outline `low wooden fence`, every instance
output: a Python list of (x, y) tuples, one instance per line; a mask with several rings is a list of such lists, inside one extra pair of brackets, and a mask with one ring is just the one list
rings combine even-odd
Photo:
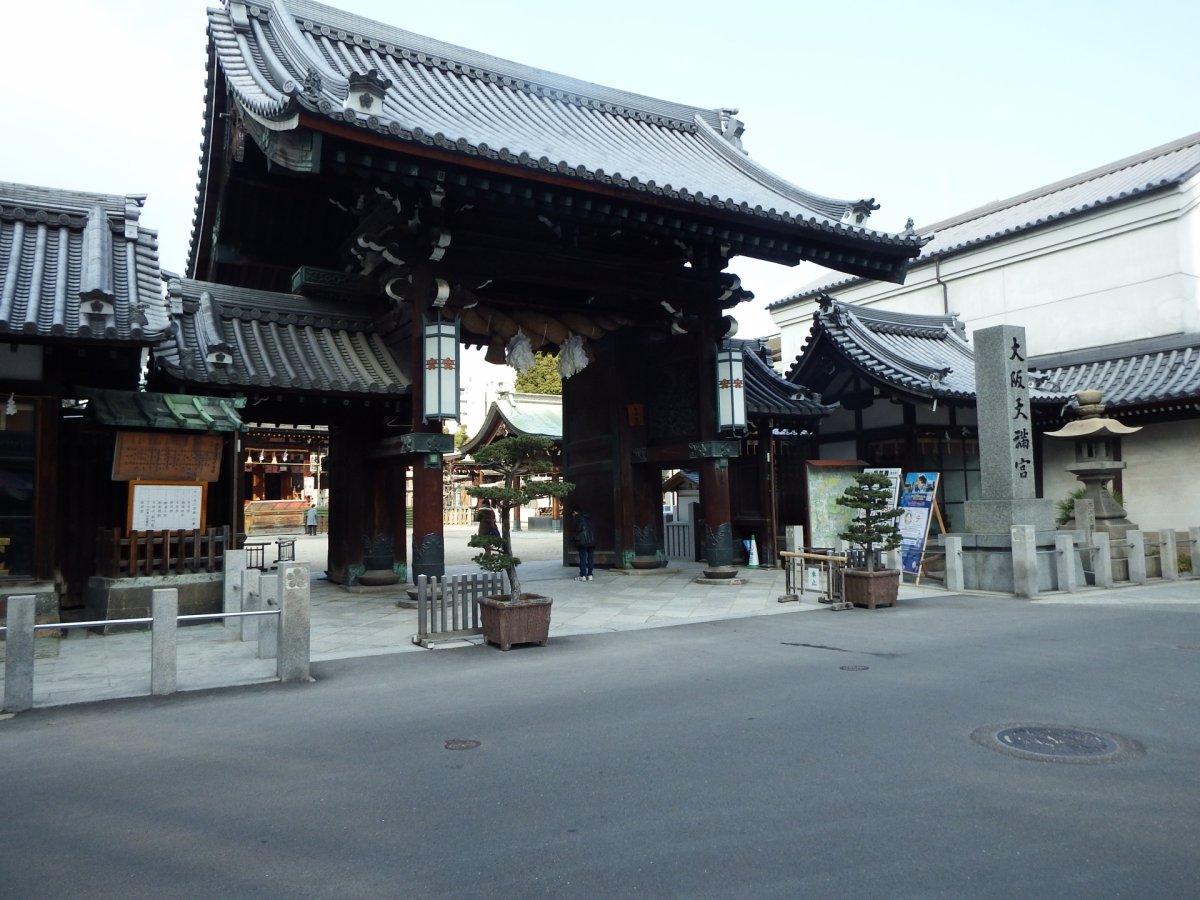
[(508, 593), (507, 581), (503, 573), (484, 573), (448, 576), (440, 578), (421, 575), (417, 580), (418, 631), (412, 638), (414, 643), (427, 648), (441, 641), (452, 640), (482, 634), (478, 601), (482, 597)]
[(672, 522), (665, 525), (665, 554), (668, 559), (695, 561), (696, 553), (692, 524), (688, 522)]
[(222, 571), (225, 551), (231, 548), (231, 534), (228, 525), (204, 531), (139, 531), (125, 537), (122, 528), (100, 529), (96, 543), (96, 573), (104, 577), (117, 578)]

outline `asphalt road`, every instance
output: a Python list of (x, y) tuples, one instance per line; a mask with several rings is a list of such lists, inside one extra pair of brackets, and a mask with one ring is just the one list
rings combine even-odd
[[(35, 711), (0, 721), (0, 897), (454, 897), (788, 897), (1194, 897), (1200, 882), (1200, 606), (1055, 606), (997, 597), (949, 597), (937, 608), (810, 613), (556, 639), (547, 648), (470, 648), (318, 664), (314, 685), (268, 686)], [(1115, 761), (1078, 765), (1020, 758), (971, 740), (977, 728), (1017, 723), (1069, 726), (1128, 738), (1127, 752)], [(448, 749), (451, 741), (479, 741), (477, 748)]]

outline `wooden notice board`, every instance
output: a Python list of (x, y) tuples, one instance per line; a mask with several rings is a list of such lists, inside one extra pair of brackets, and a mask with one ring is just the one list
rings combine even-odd
[(205, 508), (206, 504), (207, 482), (138, 482), (130, 483), (127, 522), (127, 532), (142, 531), (157, 531), (204, 530), (206, 526)]
[(122, 431), (117, 434), (113, 463), (112, 480), (117, 481), (180, 482), (213, 482), (219, 479), (223, 440), (220, 435)]

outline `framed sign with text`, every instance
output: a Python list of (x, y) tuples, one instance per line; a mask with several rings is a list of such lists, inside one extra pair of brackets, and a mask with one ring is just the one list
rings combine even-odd
[(206, 527), (205, 512), (207, 486), (205, 482), (135, 482), (130, 483), (127, 522), (127, 532), (144, 531), (161, 531), (202, 530)]
[(219, 480), (223, 441), (221, 435), (122, 431), (117, 434), (113, 463), (112, 480), (117, 481), (189, 482), (210, 482)]

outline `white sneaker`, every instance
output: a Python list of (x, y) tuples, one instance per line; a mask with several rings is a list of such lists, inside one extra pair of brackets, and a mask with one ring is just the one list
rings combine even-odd
[(588, 575), (586, 578), (586, 580), (590, 582), (591, 581), (593, 580), (593, 576), (592, 575)]
[(573, 580), (580, 582), (587, 580), (585, 576), (576, 576)]

